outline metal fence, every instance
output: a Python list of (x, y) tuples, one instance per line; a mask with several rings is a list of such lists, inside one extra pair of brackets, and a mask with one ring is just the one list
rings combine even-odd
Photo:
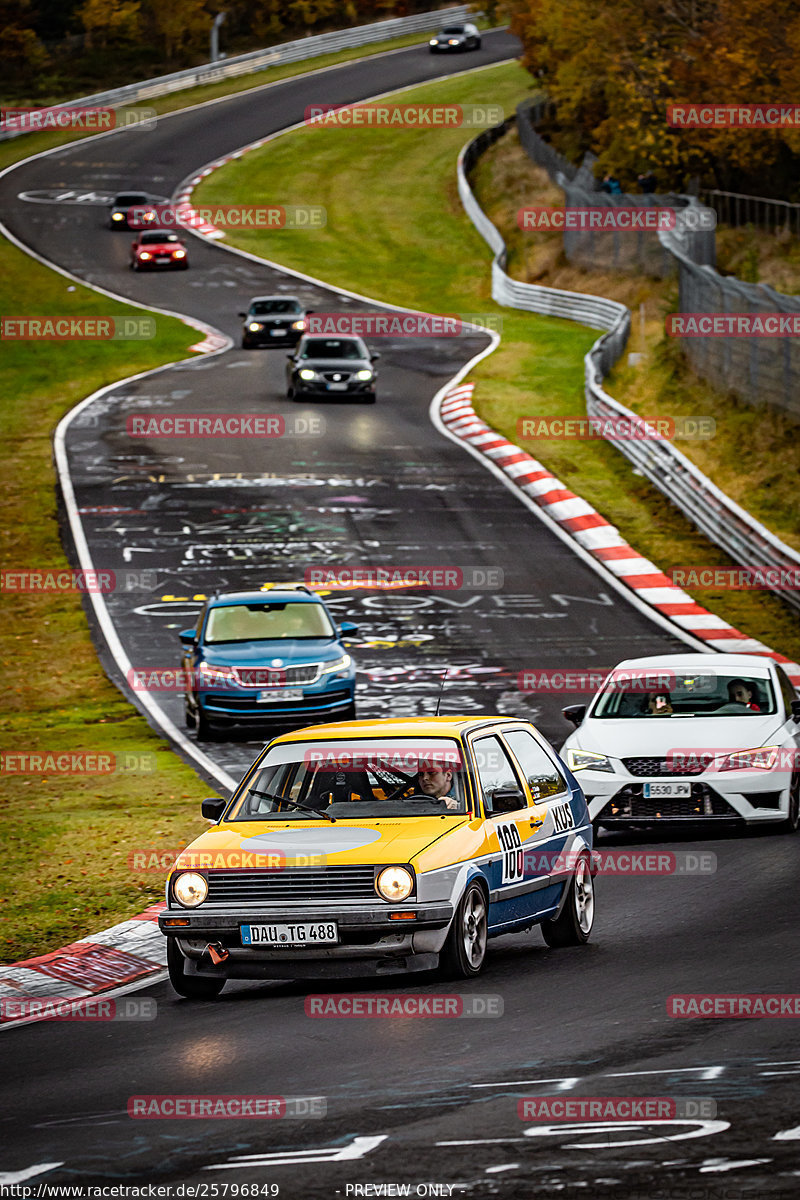
[(776, 199), (753, 196), (713, 189), (701, 191), (700, 195), (704, 201), (716, 211), (719, 223), (737, 227), (751, 226), (775, 234), (785, 232), (796, 236), (800, 234), (800, 204), (792, 203)]
[[(679, 313), (701, 313), (800, 314), (800, 298), (786, 296), (763, 284), (750, 284), (716, 272), (715, 229), (686, 227), (649, 234), (564, 232), (564, 248), (568, 259), (588, 270), (619, 269), (663, 277), (678, 272)], [(682, 349), (696, 374), (724, 394), (731, 394), (751, 405), (772, 407), (800, 419), (800, 341), (789, 335), (773, 337), (738, 336), (681, 338)], [(667, 202), (682, 215), (694, 212), (700, 217), (713, 211), (691, 196), (608, 195), (589, 191), (561, 171), (560, 165), (550, 177), (564, 190), (567, 206)], [(550, 170), (547, 162), (557, 163), (533, 125), (542, 115), (542, 107), (524, 103), (517, 109), (521, 143), (532, 160)]]
[[(444, 22), (467, 20), (471, 17), (470, 5), (460, 5), (400, 18), (395, 18), (363, 26), (302, 38), (213, 63), (203, 65), (50, 106), (54, 111), (90, 107), (114, 107), (141, 102), (204, 84), (209, 84), (262, 71), (277, 65), (301, 61), (343, 49), (354, 48), (412, 33), (434, 30)], [(0, 131), (0, 140), (22, 136), (30, 129)]]
[[(479, 206), (466, 176), (484, 150), (507, 131), (514, 118), (481, 134), (462, 149), (458, 162), (458, 190), (466, 212), (493, 251), (492, 274), (492, 297), (500, 304), (548, 315), (558, 315), (605, 331), (584, 358), (585, 403), (589, 415), (609, 419), (640, 420), (637, 416), (603, 390), (603, 380), (625, 349), (630, 328), (630, 314), (625, 306), (605, 298), (544, 287), (511, 279), (505, 272), (506, 248), (501, 234)], [(669, 441), (608, 439), (702, 532), (743, 566), (797, 569), (800, 565), (800, 556), (725, 494)], [(772, 589), (795, 607), (800, 609), (800, 592)], [(689, 264), (694, 271), (718, 278), (712, 268)], [(672, 252), (682, 257), (682, 250), (673, 247)]]

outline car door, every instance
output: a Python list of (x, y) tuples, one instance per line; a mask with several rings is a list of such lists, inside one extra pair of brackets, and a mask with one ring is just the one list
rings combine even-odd
[[(538, 893), (548, 890), (549, 877), (538, 872), (529, 854), (535, 843), (542, 818), (531, 804), (520, 774), (498, 734), (473, 736), (470, 743), (479, 799), (483, 807), (490, 858), (487, 869), (490, 887), (489, 926), (496, 931), (503, 927), (511, 928), (528, 924), (542, 911), (542, 900)], [(545, 901), (545, 908), (553, 907)]]

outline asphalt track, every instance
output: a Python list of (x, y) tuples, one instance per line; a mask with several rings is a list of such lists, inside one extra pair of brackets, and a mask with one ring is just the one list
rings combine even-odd
[[(586, 1196), (793, 1196), (797, 1194), (800, 1055), (790, 1020), (670, 1020), (665, 1000), (675, 992), (799, 991), (795, 929), (797, 840), (776, 835), (744, 835), (676, 845), (717, 855), (714, 874), (653, 879), (601, 878), (596, 935), (585, 950), (548, 951), (537, 933), (497, 940), (481, 979), (452, 988), (423, 977), (351, 985), (231, 985), (216, 1004), (180, 1002), (164, 981), (136, 994), (157, 1000), (158, 1018), (147, 1022), (46, 1023), (3, 1032), (3, 1183), (21, 1181), (37, 1165), (57, 1164), (29, 1181), (204, 1184), (274, 1184), (289, 1198), (359, 1195), (359, 1184), (411, 1184), (410, 1195), (448, 1195), (550, 1195), (573, 1189)], [(603, 667), (634, 654), (680, 649), (682, 644), (623, 601), (465, 452), (438, 434), (427, 419), (431, 396), (487, 342), (477, 339), (382, 343), (378, 404), (290, 405), (283, 396), (284, 353), (233, 351), (166, 370), (111, 392), (72, 421), (66, 442), (71, 474), (96, 566), (156, 571), (157, 586), (109, 597), (109, 609), (131, 663), (162, 668), (178, 665), (176, 631), (192, 623), (200, 594), (290, 578), (317, 564), (446, 565), (502, 569), (503, 589), (469, 593), (342, 593), (333, 602), (341, 617), (358, 621), (359, 711), (374, 716), (432, 712), (440, 671), (457, 666), (442, 708), (460, 712), (499, 711), (530, 716), (558, 743), (564, 735), (560, 696), (534, 700), (517, 689), (517, 671), (535, 667)], [(192, 239), (190, 272), (144, 279), (125, 270), (128, 238), (103, 230), (103, 209), (90, 202), (33, 204), (19, 192), (104, 193), (134, 185), (167, 195), (199, 165), (300, 119), (310, 102), (344, 103), (447, 73), (454, 65), (414, 48), (171, 117), (154, 130), (100, 138), (23, 165), (0, 180), (0, 201), (9, 230), (39, 254), (89, 282), (148, 304), (186, 313), (235, 338), (238, 310), (259, 291), (298, 291), (312, 308), (370, 307)], [(712, 1097), (718, 1120), (626, 1128), (529, 1125), (516, 1115), (520, 1095)], [(267, 413), (325, 418), (326, 436), (264, 443), (205, 440), (135, 443), (125, 433), (126, 415), (153, 412)], [(327, 1115), (312, 1120), (131, 1121), (125, 1113), (129, 1096), (164, 1094), (257, 1094), (326, 1097)], [(500, 996), (502, 1018), (314, 1020), (304, 1014), (304, 998), (311, 990)], [(256, 743), (237, 740), (203, 747), (233, 775), (252, 757)], [(515, 49), (507, 34), (490, 34), (470, 64), (503, 60)], [(167, 694), (156, 699), (179, 723), (181, 698)], [(106, 668), (121, 684), (115, 664), (99, 646)]]

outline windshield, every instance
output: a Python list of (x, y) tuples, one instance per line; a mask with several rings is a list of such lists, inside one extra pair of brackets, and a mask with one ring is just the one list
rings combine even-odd
[(774, 690), (767, 672), (749, 672), (743, 675), (727, 674), (696, 674), (669, 668), (649, 668), (646, 673), (641, 669), (634, 668), (629, 671), (613, 672), (606, 681), (591, 716), (597, 718), (617, 718), (748, 717), (776, 713)]
[(463, 764), (458, 743), (450, 738), (410, 738), (358, 739), (278, 744), (268, 751), (259, 769), (254, 773), (230, 820), (243, 821), (281, 819), (319, 819), (319, 812), (336, 819), (393, 818), (462, 814), (466, 812)]
[(330, 638), (335, 636), (335, 631), (323, 605), (311, 602), (295, 602), (269, 603), (259, 603), (230, 605), (214, 607), (209, 612), (204, 640), (206, 644), (213, 644), (293, 638), (306, 639)]
[(141, 235), (140, 240), (140, 244), (176, 243), (180, 240), (176, 233), (164, 231), (150, 231)]
[(363, 350), (355, 341), (336, 339), (310, 339), (304, 345), (301, 351), (301, 358), (355, 359), (359, 359), (365, 357)]
[(451, 26), (449, 27), (445, 27), (442, 31), (443, 34), (448, 35), (461, 35), (464, 31), (464, 27), (460, 26)]
[(139, 205), (148, 203), (148, 199), (147, 195), (143, 193), (118, 194), (113, 203), (115, 207)]
[(300, 304), (296, 300), (277, 299), (255, 302), (250, 305), (250, 314), (255, 315), (282, 314), (296, 314), (302, 311)]

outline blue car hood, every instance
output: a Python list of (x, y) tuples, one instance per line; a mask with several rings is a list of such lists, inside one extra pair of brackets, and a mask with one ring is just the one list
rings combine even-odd
[(345, 651), (337, 641), (330, 639), (294, 639), (286, 638), (267, 641), (240, 642), (206, 646), (202, 646), (202, 653), (206, 662), (212, 665), (225, 665), (254, 667), (295, 665), (312, 662), (331, 661), (341, 657)]

